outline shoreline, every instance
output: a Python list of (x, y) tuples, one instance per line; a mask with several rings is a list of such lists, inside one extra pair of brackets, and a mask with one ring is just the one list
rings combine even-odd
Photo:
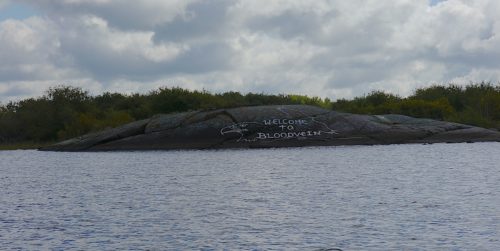
[(17, 143), (1, 144), (0, 145), (0, 151), (17, 150), (37, 150), (43, 147), (49, 146), (50, 145), (54, 143), (54, 142), (41, 143), (25, 142), (21, 142)]

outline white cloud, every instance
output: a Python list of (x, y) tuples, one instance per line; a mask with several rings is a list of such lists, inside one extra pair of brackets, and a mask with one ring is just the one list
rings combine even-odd
[(462, 85), (468, 84), (475, 81), (477, 82), (478, 78), (485, 82), (489, 82), (494, 84), (499, 83), (500, 75), (500, 69), (479, 69), (473, 68), (471, 71), (462, 76), (458, 76), (458, 77), (452, 79), (451, 82), (456, 83)]
[(9, 81), (30, 80), (56, 80), (70, 76), (71, 69), (62, 64), (64, 57), (60, 52), (60, 42), (58, 38), (58, 32), (53, 26), (50, 21), (36, 17), (32, 17), (22, 21), (12, 20), (7, 20), (0, 23), (0, 43), (2, 46), (0, 53), (0, 83)]
[(99, 46), (107, 49), (117, 54), (126, 54), (158, 63), (168, 61), (174, 59), (185, 49), (183, 45), (177, 45), (170, 43), (154, 44), (152, 40), (154, 32), (150, 31), (134, 31), (126, 32), (115, 29), (109, 27), (107, 21), (101, 18), (94, 16), (84, 16), (81, 20), (81, 25), (76, 29), (71, 29), (75, 27), (67, 27), (74, 32), (67, 40), (82, 39), (79, 33), (83, 31), (91, 36), (86, 43), (95, 43)]
[(156, 25), (170, 21), (179, 15), (183, 15), (185, 7), (195, 0), (143, 0), (139, 1), (133, 0), (39, 0), (19, 0), (25, 3), (35, 6), (43, 10), (50, 15), (54, 17), (61, 17), (70, 18), (82, 15), (90, 15), (100, 17), (107, 20), (111, 26), (126, 30), (151, 29)]
[(104, 90), (124, 92), (150, 90), (164, 85), (218, 91), (233, 90), (247, 92), (298, 93), (334, 98), (351, 97), (379, 88), (405, 96), (417, 87), (435, 83), (482, 81), (498, 82), (500, 78), (500, 16), (500, 2), (493, 0), (466, 1), (462, 0), (432, 1), (397, 0), (368, 0), (362, 2), (335, 0), (304, 1), (224, 0), (147, 0), (143, 1), (121, 0), (37, 0), (21, 0), (39, 11), (40, 16), (21, 20), (8, 20), (0, 23), (0, 57), (8, 59), (0, 61), (0, 100), (14, 97), (16, 86), (25, 95), (39, 95), (41, 85), (66, 83), (85, 86), (94, 91)]

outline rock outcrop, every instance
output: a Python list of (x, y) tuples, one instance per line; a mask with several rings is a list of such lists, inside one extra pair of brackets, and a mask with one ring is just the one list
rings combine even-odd
[(437, 143), (446, 142), (450, 143), (495, 141), (500, 142), (500, 132), (461, 124), (425, 119), (419, 119), (401, 115), (359, 115), (337, 112), (306, 105), (288, 105), (284, 106), (260, 106), (204, 111), (196, 111), (162, 115), (158, 115), (150, 119), (138, 121), (115, 128), (71, 139), (40, 149), (50, 151), (102, 151), (125, 150), (161, 150), (186, 149), (254, 148), (311, 146), (346, 145), (400, 144), (409, 143)]

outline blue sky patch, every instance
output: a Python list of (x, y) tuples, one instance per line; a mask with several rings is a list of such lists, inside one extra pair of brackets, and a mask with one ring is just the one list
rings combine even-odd
[(24, 4), (15, 3), (11, 3), (1, 8), (0, 9), (0, 21), (3, 21), (9, 19), (15, 19), (20, 20), (28, 18), (34, 16), (38, 14), (36, 10), (29, 6)]
[(434, 6), (441, 2), (445, 1), (447, 0), (429, 0), (429, 5)]

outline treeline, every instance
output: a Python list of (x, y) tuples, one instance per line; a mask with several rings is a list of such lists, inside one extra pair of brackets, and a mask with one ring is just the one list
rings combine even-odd
[(282, 105), (289, 104), (306, 104), (330, 108), (331, 100), (299, 95), (271, 95), (252, 93), (244, 95), (237, 92), (228, 92), (216, 95), (206, 91), (192, 91), (180, 88), (163, 88), (144, 94), (138, 94), (126, 95), (118, 93), (106, 93), (95, 96), (80, 88), (65, 86), (49, 88), (43, 96), (0, 105), (0, 144), (14, 144), (28, 142), (28, 144), (36, 145), (40, 143), (57, 141), (81, 135), (106, 128), (113, 127), (136, 120), (147, 118), (160, 113), (168, 113), (202, 109), (203, 110), (243, 106), (269, 105), (274, 104)]
[(156, 114), (178, 112), (203, 109), (203, 110), (243, 106), (299, 104), (309, 104), (339, 111), (362, 114), (397, 114), (451, 121), (484, 127), (500, 129), (500, 86), (487, 83), (478, 83), (463, 87), (455, 85), (443, 86), (439, 85), (418, 89), (410, 96), (405, 98), (379, 91), (349, 100), (343, 99), (333, 102), (328, 99), (298, 95), (272, 95), (249, 93), (244, 95), (237, 92), (230, 92), (215, 94), (205, 91), (192, 91), (180, 88), (163, 88), (144, 94), (127, 95), (109, 92), (95, 96), (80, 88), (64, 86), (50, 88), (43, 96), (0, 105), (0, 145), (13, 144), (22, 142), (37, 143), (53, 142), (81, 135), (86, 133), (120, 125), (129, 122), (150, 117)]
[(335, 110), (354, 113), (365, 114), (401, 114), (415, 117), (435, 119), (461, 123), (483, 127), (500, 129), (500, 85), (495, 85), (484, 83), (470, 84), (464, 87), (456, 85), (435, 85), (430, 87), (417, 89), (411, 96), (405, 98), (379, 91), (375, 91), (367, 95), (349, 100), (342, 99), (332, 103), (331, 108)]

